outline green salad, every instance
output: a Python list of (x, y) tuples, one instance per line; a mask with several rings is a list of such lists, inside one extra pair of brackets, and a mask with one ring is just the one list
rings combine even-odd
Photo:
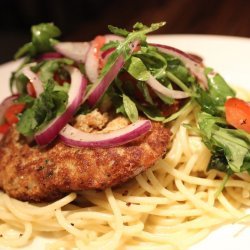
[[(197, 115), (198, 127), (194, 127), (187, 124), (185, 126), (201, 136), (204, 143), (213, 154), (208, 167), (225, 172), (229, 175), (244, 171), (250, 172), (250, 107), (248, 103), (235, 97), (235, 92), (226, 82), (221, 75), (210, 68), (205, 67), (200, 59), (170, 46), (147, 42), (147, 35), (161, 28), (166, 22), (161, 22), (147, 26), (141, 23), (136, 23), (131, 31), (111, 26), (107, 26), (113, 35), (99, 36), (89, 42), (60, 42), (58, 38), (62, 32), (52, 23), (43, 23), (31, 27), (31, 41), (19, 49), (15, 55), (16, 59), (24, 57), (21, 65), (12, 75), (10, 82), (12, 93), (17, 95), (12, 105), (23, 104), (23, 109), (13, 112), (19, 120), (15, 121), (17, 130), (25, 137), (32, 138), (41, 146), (49, 144), (70, 125), (70, 119), (79, 114), (86, 114), (97, 108), (103, 112), (109, 111), (123, 116), (130, 120), (132, 126), (126, 131), (121, 132), (119, 143), (125, 143), (149, 131), (151, 121), (161, 122), (169, 127), (190, 105), (195, 103), (199, 107)], [(80, 140), (72, 146), (102, 146), (102, 144), (83, 144)], [(103, 146), (117, 146), (110, 136), (108, 144)], [(2, 119), (1, 126), (12, 123)], [(74, 139), (67, 137), (66, 144)], [(136, 136), (128, 138), (136, 130)]]

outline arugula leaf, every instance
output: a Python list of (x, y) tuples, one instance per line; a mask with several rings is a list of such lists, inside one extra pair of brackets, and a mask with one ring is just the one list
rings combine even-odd
[(57, 83), (54, 87), (54, 91), (62, 91), (68, 93), (70, 86), (70, 84), (66, 82), (64, 82), (63, 85), (58, 85)]
[(202, 113), (198, 115), (198, 122), (202, 137), (204, 142), (208, 148), (212, 151), (213, 155), (209, 164), (209, 168), (215, 168), (219, 170), (222, 170), (228, 173), (237, 172), (241, 172), (246, 170), (250, 171), (250, 136), (246, 132), (238, 130), (228, 128), (226, 124), (225, 120), (219, 117), (215, 117), (207, 113)]
[(128, 73), (134, 77), (136, 79), (140, 81), (147, 81), (149, 79), (150, 75), (150, 74), (143, 62), (139, 58), (135, 57), (132, 56), (125, 67)]
[[(18, 86), (17, 79), (20, 75), (20, 72), (23, 67), (28, 63), (30, 63), (30, 61), (31, 61), (29, 57), (26, 57), (15, 71), (11, 73), (11, 77), (9, 83), (9, 87), (12, 94), (14, 94), (15, 90), (14, 92), (14, 87), (15, 83), (17, 87), (17, 84)], [(20, 94), (24, 92), (22, 90), (18, 89), (17, 89)], [(26, 85), (26, 83), (25, 81), (23, 85), (22, 83), (21, 86), (22, 88), (25, 83)], [(28, 81), (27, 77), (26, 80)], [(20, 90), (20, 92), (19, 91)]]
[(129, 31), (125, 29), (120, 28), (110, 25), (108, 25), (108, 28), (111, 32), (112, 33), (116, 35), (126, 37), (129, 33)]
[(28, 108), (26, 107), (31, 107), (33, 105), (35, 98), (34, 98), (29, 95), (25, 95), (27, 94), (23, 95), (22, 95), (18, 97), (17, 102), (20, 103), (25, 103), (25, 107)]
[(124, 106), (123, 101), (122, 95), (117, 93), (113, 90), (112, 85), (109, 92), (108, 90), (109, 97), (111, 98), (111, 101), (115, 108), (115, 110), (117, 114), (120, 113), (125, 116), (127, 116), (125, 110)]
[(53, 50), (53, 46), (57, 41), (53, 38), (60, 36), (61, 32), (58, 27), (57, 27), (52, 23), (40, 23), (42, 24), (32, 26), (31, 29), (32, 37), (31, 42), (24, 44), (16, 53), (14, 57), (16, 59), (17, 59), (23, 56), (30, 56), (32, 57), (39, 53), (45, 52)]
[(149, 92), (149, 91), (148, 87), (146, 83), (142, 81), (138, 81), (137, 84), (138, 89), (140, 90), (143, 95), (144, 98), (146, 102), (147, 102), (152, 105), (154, 105), (153, 99), (152, 98)]
[(164, 66), (167, 67), (167, 62), (168, 64), (166, 57), (161, 53), (156, 48), (152, 46), (146, 45), (144, 46), (142, 43), (141, 48), (141, 49), (135, 53), (134, 52), (134, 56), (138, 57), (142, 60), (145, 65), (147, 65), (148, 69), (156, 68), (160, 68)]
[(129, 97), (124, 94), (122, 96), (123, 100), (123, 104), (125, 112), (129, 119), (132, 123), (137, 121), (138, 119), (138, 112), (137, 108), (135, 104)]
[(212, 134), (213, 128), (216, 124), (220, 124), (226, 126), (226, 122), (225, 119), (219, 117), (215, 117), (207, 113), (203, 112), (198, 115), (198, 119), (199, 127), (201, 131), (206, 131), (206, 136), (210, 141)]
[(161, 122), (165, 120), (165, 118), (161, 113), (157, 107), (151, 105), (151, 106), (142, 105), (138, 103), (136, 103), (137, 106), (139, 110), (143, 112), (144, 114), (145, 115), (150, 119), (154, 121), (156, 121)]
[(14, 76), (15, 78), (15, 83), (14, 81), (17, 91), (22, 94), (26, 92), (26, 86), (29, 80), (28, 79), (24, 74), (20, 74), (16, 76)]
[[(130, 55), (129, 51), (131, 50), (130, 45), (135, 41), (140, 41), (141, 43), (145, 43), (146, 39), (146, 34), (147, 34), (156, 30), (165, 25), (165, 22), (161, 22), (159, 23), (155, 23), (148, 27), (149, 26), (141, 26), (135, 25), (136, 29), (131, 32), (127, 34), (126, 38), (122, 41), (120, 41), (118, 46), (117, 46), (115, 51), (111, 54), (107, 61), (107, 62), (102, 70), (100, 75), (99, 78), (102, 78), (110, 69), (113, 65), (117, 58), (118, 58), (121, 54), (124, 58), (126, 62), (130, 57)], [(117, 29), (111, 28), (115, 33)]]
[(231, 168), (233, 172), (242, 172), (241, 168), (245, 159), (246, 156), (250, 156), (250, 141), (248, 142), (236, 137), (232, 135), (230, 129), (226, 129), (220, 128), (216, 131), (214, 131), (214, 133), (212, 137), (213, 143), (217, 146), (223, 149), (225, 156), (228, 162), (229, 167)]
[[(161, 22), (159, 23), (153, 24), (150, 26), (144, 26), (139, 28), (141, 29), (134, 30), (128, 34), (126, 38), (124, 40), (120, 41), (119, 42), (116, 48), (113, 53), (109, 56), (107, 61), (105, 65), (102, 69), (99, 75), (98, 80), (94, 85), (98, 85), (107, 72), (109, 72), (114, 64), (120, 56), (123, 58), (125, 65), (131, 56), (131, 52), (133, 43), (137, 41), (141, 43), (139, 44), (146, 44), (146, 34), (147, 34), (156, 30), (165, 25), (165, 22)], [(88, 92), (87, 93), (84, 99), (86, 100), (89, 96), (92, 93)]]
[(228, 96), (234, 97), (235, 93), (233, 89), (228, 86), (228, 85), (222, 77), (221, 75), (212, 73), (211, 69), (207, 69), (207, 73), (209, 89), (206, 91), (198, 87), (196, 93), (197, 91), (197, 95), (196, 99), (198, 103), (199, 103), (203, 111), (213, 115), (223, 115), (224, 104)]
[(59, 28), (57, 27), (52, 23), (41, 23), (41, 24), (33, 26), (32, 25), (31, 31), (32, 29), (32, 42), (36, 48), (39, 52), (42, 51), (42, 52), (50, 50), (52, 45), (54, 44), (53, 38), (57, 37), (61, 35), (61, 32)]
[(68, 98), (67, 92), (61, 91), (54, 91), (55, 83), (51, 79), (46, 85), (45, 91), (37, 98), (32, 102), (30, 98), (26, 97), (22, 97), (22, 101), (28, 102), (29, 104), (28, 108), (24, 111), (20, 118), (19, 122), (17, 124), (17, 130), (25, 136), (32, 136), (38, 131), (45, 127), (51, 120), (60, 114), (65, 110)]
[(213, 74), (208, 73), (207, 75), (209, 82), (209, 92), (211, 96), (213, 96), (214, 99), (217, 105), (219, 106), (224, 104), (228, 96), (232, 96), (231, 97), (235, 96), (235, 91), (230, 87), (229, 86), (220, 74)]
[(155, 93), (163, 102), (164, 103), (168, 105), (170, 105), (174, 103), (174, 99), (170, 97), (165, 96), (160, 93), (156, 91)]
[(140, 22), (138, 22), (133, 25), (134, 30), (142, 30), (147, 28), (147, 26)]
[(126, 113), (123, 103), (120, 103), (120, 106), (117, 106), (116, 111), (117, 114), (121, 113), (122, 114), (125, 116), (126, 116)]
[(177, 66), (173, 72), (175, 73), (169, 72), (171, 71), (166, 71), (166, 76), (174, 83), (184, 91), (190, 93), (190, 88), (184, 83), (188, 83), (189, 76), (188, 72), (187, 72), (184, 70), (185, 68), (181, 66)]
[(232, 172), (228, 165), (227, 160), (222, 150), (221, 152), (217, 151), (219, 152), (214, 152), (212, 156), (211, 157), (210, 162), (208, 167), (208, 171), (210, 169), (214, 169), (231, 174)]
[(166, 22), (154, 23), (153, 23), (149, 26), (142, 24), (144, 23), (138, 22), (133, 25), (134, 30), (139, 31), (143, 31), (151, 29), (149, 30), (152, 30), (148, 32), (150, 32), (154, 31), (158, 29), (166, 24)]
[(179, 110), (163, 120), (163, 123), (167, 123), (176, 119), (181, 115), (187, 111), (187, 109), (189, 109), (192, 105), (193, 107), (193, 101), (191, 100), (189, 101)]
[[(171, 84), (174, 84), (186, 92), (190, 92), (190, 86), (192, 82), (190, 76), (189, 72), (182, 64), (180, 60), (167, 55), (159, 51), (155, 48), (151, 46), (142, 46), (140, 51), (139, 51), (132, 56), (140, 58), (143, 63), (149, 72), (166, 87), (171, 87)], [(170, 104), (172, 100), (160, 97), (163, 101), (163, 102)], [(143, 70), (138, 67), (137, 70), (139, 76), (139, 72)], [(131, 69), (131, 74), (133, 73)], [(136, 78), (136, 75), (133, 76)]]
[(119, 41), (109, 41), (109, 42), (105, 44), (101, 47), (101, 51), (105, 51), (110, 49), (115, 48), (119, 45)]

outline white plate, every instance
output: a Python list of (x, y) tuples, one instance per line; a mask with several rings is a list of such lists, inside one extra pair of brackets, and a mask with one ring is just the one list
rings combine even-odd
[[(218, 72), (222, 74), (226, 80), (236, 86), (243, 87), (250, 90), (250, 69), (249, 65), (250, 55), (250, 39), (244, 38), (222, 36), (200, 35), (159, 35), (150, 37), (150, 41), (174, 46), (185, 51), (197, 54), (204, 58), (205, 65), (212, 67)], [(250, 250), (249, 243), (250, 228), (244, 228), (239, 225), (227, 225), (211, 233), (206, 239), (190, 248), (190, 250), (209, 250), (213, 249), (242, 250)], [(18, 62), (10, 62), (0, 66), (0, 101), (9, 94), (8, 82), (9, 80), (11, 71), (17, 67)], [(42, 249), (43, 242), (45, 243), (44, 239), (37, 239), (30, 247), (21, 249)], [(0, 247), (3, 250), (8, 248)]]

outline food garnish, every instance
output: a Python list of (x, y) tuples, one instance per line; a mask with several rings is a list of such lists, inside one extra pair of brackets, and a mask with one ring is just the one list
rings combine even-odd
[[(32, 41), (26, 44), (16, 53), (15, 57), (27, 56), (18, 70), (14, 72), (11, 81), (11, 89), (19, 95), (13, 102), (24, 106), (18, 112), (16, 128), (23, 136), (34, 137), (38, 145), (47, 145), (60, 135), (63, 142), (71, 146), (84, 147), (104, 147), (124, 144), (141, 136), (150, 130), (150, 120), (166, 123), (174, 121), (191, 102), (199, 105), (198, 119), (199, 131), (205, 144), (213, 152), (208, 168), (214, 168), (231, 174), (235, 172), (250, 171), (249, 104), (241, 100), (235, 98), (235, 93), (220, 75), (209, 68), (205, 68), (201, 61), (178, 49), (165, 45), (148, 43), (145, 36), (166, 24), (162, 22), (148, 26), (136, 22), (131, 32), (113, 26), (109, 26), (110, 31), (115, 35), (97, 36), (92, 42), (60, 42), (54, 39), (62, 33), (52, 22), (32, 26)], [(100, 133), (95, 138), (91, 139), (92, 134), (81, 131), (74, 127), (74, 116), (91, 112), (96, 108), (116, 114), (120, 114), (129, 119), (132, 124), (117, 132)], [(7, 132), (6, 124), (11, 124), (2, 110), (1, 119), (1, 130), (3, 134)], [(144, 119), (138, 119), (142, 115)]]

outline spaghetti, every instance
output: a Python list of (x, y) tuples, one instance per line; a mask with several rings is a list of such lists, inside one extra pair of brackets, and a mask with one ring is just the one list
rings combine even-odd
[(217, 196), (217, 191), (221, 186), (225, 174), (214, 170), (206, 170), (210, 157), (210, 152), (203, 144), (201, 138), (187, 129), (183, 124), (196, 124), (195, 114), (196, 104), (191, 104), (179, 118), (171, 124), (174, 137), (169, 153), (153, 167), (122, 186), (101, 192), (91, 191), (84, 191), (78, 194), (72, 193), (57, 201), (49, 204), (30, 204), (13, 199), (4, 193), (0, 193), (0, 244), (12, 247), (21, 247), (29, 244), (38, 236), (52, 236), (53, 242), (48, 243), (45, 248), (49, 250), (64, 249), (160, 249), (169, 250), (186, 249), (191, 245), (203, 239), (214, 229), (226, 223), (234, 222), (245, 216), (244, 209), (250, 205), (250, 178), (248, 174), (241, 173), (233, 176), (228, 179), (222, 192)]

